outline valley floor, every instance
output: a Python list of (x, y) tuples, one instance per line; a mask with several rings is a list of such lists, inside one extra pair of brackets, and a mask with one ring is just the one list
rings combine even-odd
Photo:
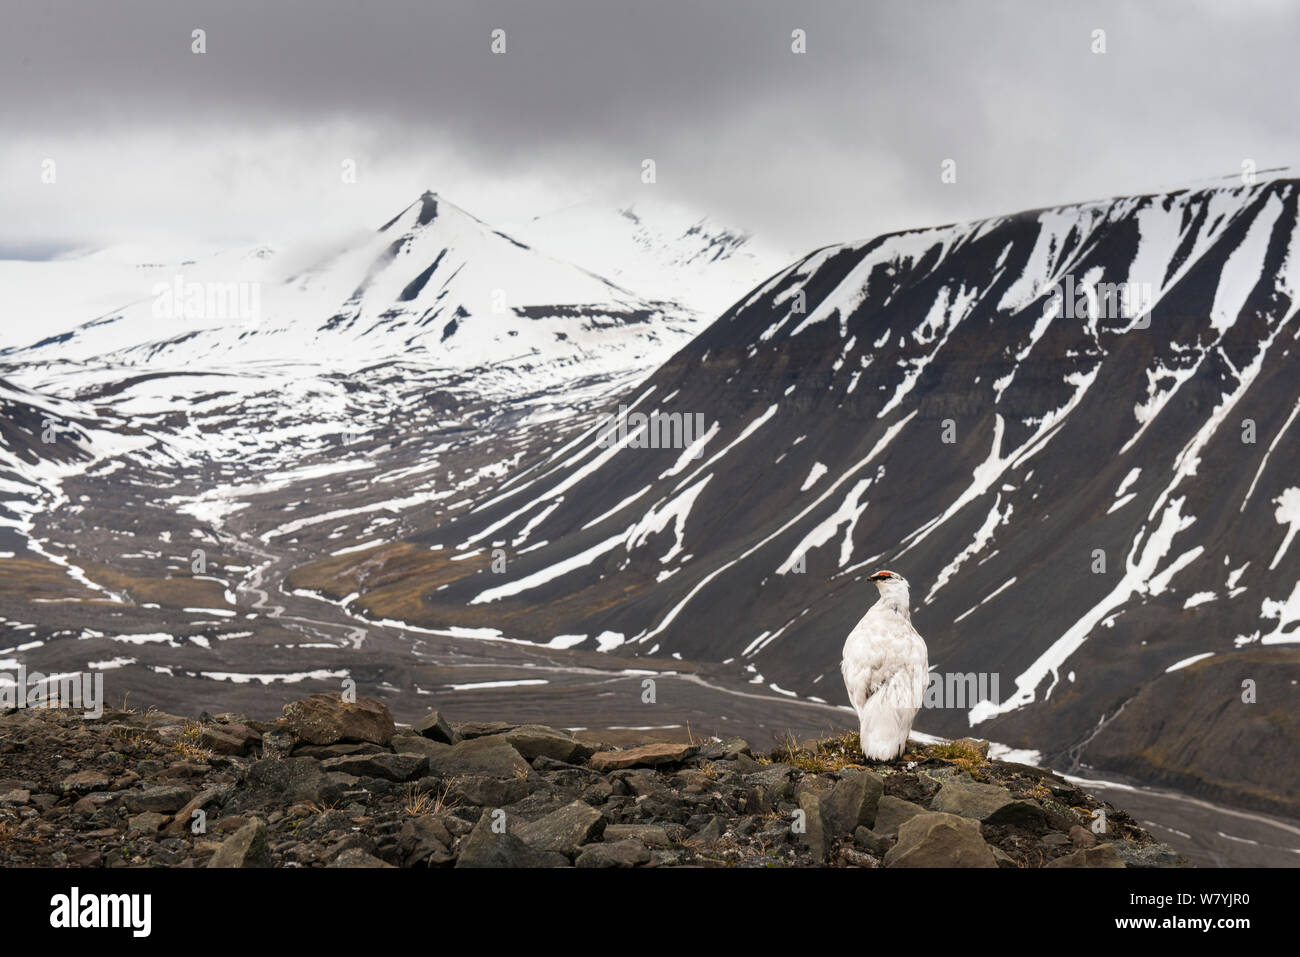
[[(436, 706), (466, 721), (532, 722), (591, 733), (608, 742), (742, 737), (758, 749), (843, 732), (854, 724), (846, 708), (778, 693), (769, 681), (733, 665), (651, 658), (515, 641), (484, 629), (426, 629), (364, 618), (343, 602), (287, 584), (293, 569), (365, 543), (395, 541), (438, 523), (545, 442), (556, 448), (592, 420), (589, 407), (551, 408), (543, 398), (507, 410), (443, 397), (441, 406), (416, 387), (419, 406), (408, 404), (392, 426), (377, 425), (356, 445), (267, 443), (262, 459), (237, 448), (228, 461), (196, 459), (183, 467), (125, 454), (61, 481), (59, 494), (30, 511), (32, 551), (0, 553), (0, 672), (20, 665), (49, 675), (94, 670), (105, 674), (105, 707), (157, 708), (178, 714), (273, 713), (286, 702), (354, 680), (358, 693), (384, 701), (399, 722), (413, 722)], [(1125, 790), (1113, 799), (1197, 865), (1292, 866), (1300, 862), (1300, 823), (1231, 811), (1156, 790)], [(236, 411), (221, 409), (196, 418), (196, 435), (214, 437)], [(608, 384), (598, 384), (588, 395), (607, 394)]]

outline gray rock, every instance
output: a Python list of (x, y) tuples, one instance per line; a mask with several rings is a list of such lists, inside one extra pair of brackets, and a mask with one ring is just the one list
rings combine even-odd
[(292, 733), (284, 729), (274, 729), (263, 733), (262, 740), (262, 757), (267, 758), (281, 758), (289, 756), (295, 744), (295, 740)]
[(353, 775), (359, 777), (375, 777), (397, 782), (401, 782), (422, 776), (427, 768), (429, 760), (426, 756), (411, 754), (398, 754), (383, 752), (375, 754), (361, 754), (327, 759), (321, 762), (321, 769), (326, 772), (335, 772)]
[(744, 781), (751, 786), (747, 807), (752, 804), (752, 813), (766, 813), (775, 808), (781, 803), (791, 800), (795, 789), (792, 780), (793, 767), (785, 764), (773, 764), (755, 772), (745, 775)]
[(696, 748), (687, 744), (655, 743), (619, 751), (606, 751), (592, 755), (589, 762), (592, 768), (602, 773), (606, 773), (613, 770), (636, 767), (654, 767), (679, 763), (695, 754)]
[(721, 839), (726, 832), (726, 824), (725, 819), (715, 814), (709, 818), (707, 822), (697, 829), (691, 838), (692, 842), (704, 846), (710, 845)]
[(720, 759), (714, 765), (719, 769), (724, 769), (740, 775), (745, 775), (763, 770), (763, 765), (746, 754), (738, 753), (732, 757)]
[(341, 772), (327, 772), (321, 777), (318, 789), (319, 796), (317, 800), (325, 804), (334, 804), (346, 800), (348, 796), (359, 789), (360, 778)]
[(453, 730), (440, 711), (434, 710), (412, 726), (412, 731), (421, 737), (445, 744), (455, 744), (461, 739)]
[(456, 863), (456, 868), (527, 867), (570, 867), (569, 859), (562, 854), (534, 849), (516, 835), (504, 830), (498, 833), (492, 830), (492, 811), (485, 811), (462, 845)]
[(1011, 825), (1033, 829), (1047, 827), (1047, 815), (1043, 808), (1034, 801), (1016, 799), (997, 809), (983, 819), (983, 823), (1002, 826)]
[(417, 735), (403, 735), (399, 734), (393, 738), (390, 744), (394, 752), (401, 754), (416, 754), (426, 757), (432, 757), (446, 751), (452, 745)]
[(990, 845), (990, 849), (999, 867), (1016, 867), (1017, 865), (1014, 859), (1004, 851), (994, 845)]
[(119, 802), (121, 798), (120, 793), (99, 791), (91, 793), (79, 798), (73, 806), (72, 811), (76, 814), (86, 816), (93, 814), (102, 808), (111, 806)]
[(897, 839), (899, 827), (905, 822), (918, 814), (926, 812), (925, 808), (917, 804), (888, 795), (883, 795), (878, 801), (875, 821), (872, 830), (881, 836)]
[(1095, 834), (1088, 829), (1078, 825), (1074, 825), (1069, 832), (1069, 838), (1071, 843), (1077, 848), (1083, 848), (1092, 847), (1097, 844), (1097, 838)]
[(983, 822), (1014, 800), (1007, 789), (996, 785), (986, 784), (955, 776), (948, 779), (942, 786), (931, 802), (931, 811), (954, 814)]
[(301, 740), (311, 744), (326, 745), (341, 741), (369, 742), (386, 746), (395, 733), (395, 726), (388, 707), (375, 699), (360, 697), (353, 703), (346, 702), (339, 695), (320, 693), (286, 705), (279, 723)]
[(420, 815), (403, 821), (397, 835), (398, 848), (402, 859), (407, 866), (421, 865), (434, 867), (447, 865), (454, 860), (449, 850), (454, 841), (453, 836), (441, 821), (431, 815)]
[(535, 821), (521, 825), (516, 830), (517, 835), (531, 846), (539, 850), (554, 851), (570, 855), (575, 854), (580, 846), (600, 839), (606, 823), (601, 813), (584, 802), (575, 801)]
[(214, 803), (220, 803), (235, 789), (230, 785), (207, 788), (198, 794), (177, 811), (171, 823), (166, 827), (166, 833), (171, 836), (178, 836), (192, 833), (192, 827), (195, 821), (194, 812)]
[(865, 827), (858, 827), (854, 832), (854, 843), (866, 852), (878, 858), (883, 858), (894, 842), (889, 838)]
[(135, 813), (146, 812), (158, 812), (166, 814), (173, 814), (185, 806), (194, 796), (194, 792), (185, 786), (163, 786), (150, 787), (142, 791), (128, 793), (122, 802), (129, 812)]
[(500, 736), (484, 736), (461, 741), (440, 754), (430, 756), (429, 765), (432, 772), (445, 776), (466, 775), (480, 775), (509, 778), (526, 776), (530, 770), (529, 764), (505, 738)]
[(454, 730), (460, 739), (465, 739), (502, 734), (518, 726), (510, 723), (497, 721), (487, 721), (483, 722), (466, 722), (455, 725)]
[(156, 835), (159, 830), (168, 820), (167, 815), (152, 811), (147, 811), (130, 818), (128, 828), (128, 835), (135, 837), (145, 836), (150, 837)]
[(794, 770), (792, 766), (782, 763), (775, 763), (765, 767), (761, 770), (745, 775), (746, 783), (761, 785), (765, 787), (769, 787), (789, 784)]
[(1181, 859), (1176, 849), (1164, 844), (1156, 844), (1141, 846), (1125, 839), (1114, 843), (1114, 849), (1128, 868), (1168, 868), (1180, 866)]
[(198, 739), (199, 746), (218, 754), (231, 755), (245, 755), (253, 753), (262, 743), (262, 736), (256, 731), (241, 722), (217, 725), (204, 725)]
[(236, 832), (222, 842), (207, 864), (208, 868), (251, 868), (270, 867), (272, 863), (267, 838), (266, 825), (260, 820), (254, 819), (241, 826)]
[(388, 749), (369, 742), (340, 742), (329, 745), (300, 744), (293, 749), (294, 756), (312, 757), (320, 760), (357, 755), (386, 753)]
[(389, 868), (393, 866), (376, 857), (359, 847), (347, 848), (337, 855), (331, 863), (326, 866), (329, 868)]
[(649, 863), (651, 859), (651, 852), (640, 840), (626, 839), (615, 842), (592, 844), (582, 849), (576, 860), (576, 866), (580, 868), (600, 868), (633, 867)]
[(568, 733), (540, 725), (522, 725), (505, 732), (504, 736), (526, 760), (530, 761), (543, 756), (562, 762), (569, 762), (582, 755), (585, 747)]
[(972, 819), (944, 812), (924, 812), (909, 819), (900, 826), (897, 845), (887, 853), (884, 862), (887, 867), (960, 867), (993, 868), (998, 866), (992, 851), (981, 835), (979, 824)]
[(813, 788), (801, 788), (797, 796), (799, 808), (803, 813), (803, 832), (794, 831), (795, 841), (808, 847), (815, 861), (822, 862), (826, 861), (827, 841), (822, 814), (822, 799), (829, 791), (822, 793)]
[(839, 849), (837, 857), (842, 866), (866, 868), (878, 868), (880, 863), (877, 858), (857, 850), (850, 846), (846, 845)]
[(70, 774), (63, 779), (60, 786), (63, 793), (85, 794), (93, 791), (106, 790), (109, 786), (109, 777), (102, 772), (91, 770), (84, 770)]
[(845, 772), (829, 795), (822, 798), (821, 813), (827, 836), (831, 838), (839, 838), (853, 834), (857, 827), (872, 828), (875, 824), (878, 802), (883, 794), (884, 780), (876, 773), (866, 770), (851, 770)]
[(1104, 844), (1089, 848), (1083, 848), (1049, 862), (1045, 867), (1052, 868), (1122, 868), (1126, 866), (1114, 844)]
[(301, 801), (316, 801), (321, 799), (322, 773), (319, 761), (307, 757), (259, 759), (248, 767), (244, 785), (237, 789), (230, 801), (232, 811), (236, 812), (269, 804), (286, 805)]
[(604, 829), (603, 840), (608, 843), (614, 843), (624, 840), (638, 840), (650, 847), (666, 847), (671, 845), (671, 840), (665, 828), (658, 825), (636, 824), (608, 824)]
[(461, 775), (453, 779), (447, 787), (447, 797), (462, 804), (478, 807), (503, 807), (516, 803), (528, 795), (528, 782), (522, 777), (495, 777), (483, 775)]
[(610, 798), (614, 792), (613, 785), (602, 777), (594, 781), (583, 790), (581, 798), (591, 804), (602, 804)]

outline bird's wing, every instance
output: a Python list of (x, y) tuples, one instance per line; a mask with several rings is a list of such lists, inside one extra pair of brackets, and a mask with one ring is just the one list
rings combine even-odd
[(859, 712), (870, 697), (902, 670), (913, 666), (915, 657), (915, 642), (920, 641), (919, 636), (908, 622), (894, 615), (873, 615), (869, 613), (855, 627), (846, 640), (842, 660), (842, 672), (852, 705)]

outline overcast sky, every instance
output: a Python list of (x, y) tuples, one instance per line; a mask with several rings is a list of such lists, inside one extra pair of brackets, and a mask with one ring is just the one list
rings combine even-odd
[[(62, 0), (5, 0), (0, 56), (0, 255), (33, 257), (66, 248), (125, 242), (284, 242), (376, 227), (428, 187), (501, 228), (573, 202), (656, 195), (798, 251), (876, 233), (1105, 196), (1178, 187), (1239, 173), (1245, 158), (1262, 168), (1295, 165), (1300, 151), (1300, 4), (1278, 0), (1082, 3), (911, 0), (783, 3), (760, 0), (274, 0), (66, 2)], [(193, 29), (206, 30), (206, 54), (191, 53)], [(943, 160), (956, 160), (956, 184), (940, 182)], [(506, 53), (491, 53), (491, 31), (505, 29)], [(645, 158), (656, 161), (656, 184), (639, 181)], [(794, 29), (806, 30), (807, 53), (791, 52)], [(345, 160), (356, 161), (356, 183), (341, 181)], [(45, 160), (54, 160), (55, 183), (42, 183)], [(1104, 30), (1105, 53), (1094, 53), (1094, 30)]]

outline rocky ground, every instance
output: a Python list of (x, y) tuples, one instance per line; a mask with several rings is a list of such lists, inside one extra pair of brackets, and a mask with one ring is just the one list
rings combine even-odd
[(436, 711), (411, 726), (397, 726), (382, 702), (319, 694), (289, 704), (274, 722), (226, 714), (189, 719), (152, 710), (107, 712), (94, 721), (64, 710), (11, 710), (0, 717), (0, 866), (136, 867), (433, 867), (549, 866), (1164, 867), (1184, 864), (1172, 849), (1158, 843), (1128, 815), (1041, 768), (987, 760), (988, 743), (969, 739), (911, 750), (895, 763), (862, 763), (855, 735), (787, 745), (757, 754), (741, 739), (615, 746), (539, 725), (452, 723)]

